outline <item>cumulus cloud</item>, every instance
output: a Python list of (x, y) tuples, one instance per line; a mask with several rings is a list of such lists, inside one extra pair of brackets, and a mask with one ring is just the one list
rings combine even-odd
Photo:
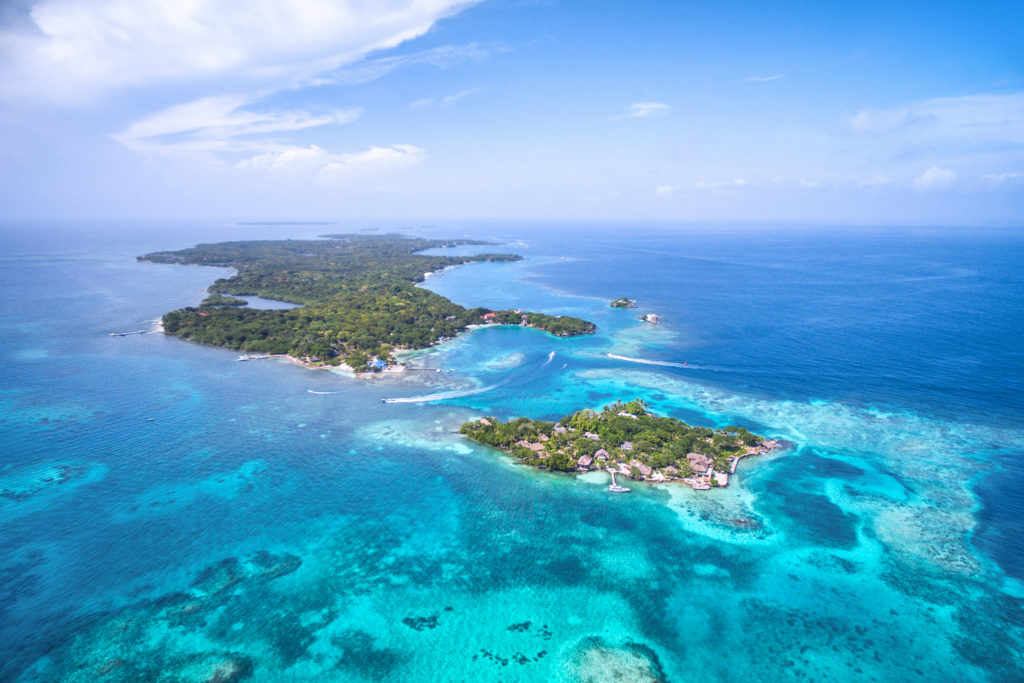
[(0, 69), (0, 92), (8, 98), (78, 101), (123, 88), (174, 82), (216, 82), (226, 79), (263, 88), (286, 88), (356, 62), (375, 50), (391, 48), (427, 32), (436, 22), (472, 4), (475, 0), (218, 0), (147, 0), (141, 3), (124, 0), (37, 0), (29, 9), (30, 29), (8, 25), (0, 35), (5, 54)]
[(670, 110), (670, 105), (656, 102), (641, 102), (630, 104), (625, 114), (613, 117), (617, 119), (628, 118), (644, 118), (658, 116), (666, 114)]
[(329, 182), (347, 181), (367, 178), (413, 166), (422, 162), (426, 157), (425, 151), (412, 145), (398, 144), (387, 147), (374, 146), (359, 153), (331, 153), (315, 145), (311, 145), (307, 148), (285, 146), (255, 155), (238, 163), (238, 168), (271, 173), (314, 176), (321, 180)]
[(949, 188), (956, 181), (957, 175), (951, 170), (941, 168), (937, 166), (931, 166), (920, 176), (913, 181), (914, 188), (920, 191), (935, 191)]

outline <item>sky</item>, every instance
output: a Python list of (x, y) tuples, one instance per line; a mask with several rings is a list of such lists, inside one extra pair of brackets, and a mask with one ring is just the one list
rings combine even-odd
[(1024, 2), (603, 2), (558, 0), (2, 0), (0, 18), (0, 221), (152, 219), (283, 220), (580, 220), (1024, 226)]

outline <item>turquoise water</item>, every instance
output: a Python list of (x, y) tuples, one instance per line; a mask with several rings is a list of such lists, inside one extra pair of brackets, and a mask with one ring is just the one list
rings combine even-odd
[[(136, 263), (137, 253), (237, 237), (239, 228), (212, 227), (199, 234), (160, 230), (43, 240), (44, 232), (9, 231), (3, 252), (0, 413), (0, 680), (500, 680), (504, 681), (665, 680), (1013, 681), (1024, 677), (1024, 506), (1017, 491), (1024, 480), (1021, 331), (1024, 287), (1018, 274), (1024, 239), (1009, 233), (914, 231), (712, 231), (604, 226), (552, 229), (486, 225), (436, 233), (499, 238), (528, 259), (513, 264), (474, 264), (435, 274), (424, 285), (467, 306), (516, 307), (582, 316), (599, 324), (593, 338), (561, 339), (518, 327), (482, 328), (429, 350), (408, 354), (406, 374), (364, 380), (272, 359), (239, 363), (232, 352), (184, 343), (157, 333), (114, 338), (108, 332), (150, 328), (162, 312), (198, 302), (223, 270)], [(629, 496), (609, 496), (601, 474), (575, 478), (531, 471), (458, 436), (461, 421), (482, 415), (556, 417), (575, 409), (635, 397), (647, 399), (654, 411), (705, 425), (740, 424), (791, 443), (783, 453), (744, 462), (729, 488), (707, 492), (636, 485)], [(625, 294), (639, 301), (637, 310), (610, 310), (608, 301)], [(657, 327), (635, 320), (648, 310), (664, 316)]]

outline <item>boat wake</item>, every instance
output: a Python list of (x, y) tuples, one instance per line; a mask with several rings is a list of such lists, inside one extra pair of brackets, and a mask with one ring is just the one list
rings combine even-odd
[(474, 395), (488, 392), (504, 384), (504, 382), (496, 384), (472, 389), (441, 392), (421, 396), (390, 398), (386, 398), (380, 399), (384, 403), (392, 404), (403, 403), (418, 403), (435, 401)]
[[(381, 402), (389, 404), (406, 403), (422, 403), (469, 396), (485, 393), (505, 385), (518, 377), (522, 378), (522, 373), (508, 377), (497, 383), (477, 388), (434, 393), (420, 396), (388, 398), (382, 398)], [(551, 351), (544, 362), (537, 369), (542, 369), (546, 367), (555, 359), (556, 351)]]
[(607, 356), (614, 359), (635, 363), (689, 369), (707, 369), (702, 366), (690, 364), (686, 362), (681, 363), (670, 361), (664, 361), (629, 357), (610, 353)]
[(319, 395), (330, 395), (340, 393), (337, 391), (318, 391), (307, 389), (308, 393)]

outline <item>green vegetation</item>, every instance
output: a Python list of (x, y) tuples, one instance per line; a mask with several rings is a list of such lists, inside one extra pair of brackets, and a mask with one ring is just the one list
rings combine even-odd
[(238, 272), (233, 277), (217, 280), (208, 291), (237, 295), (251, 295), (299, 304), (299, 308), (284, 310), (251, 309), (224, 302), (240, 300), (214, 293), (199, 306), (168, 312), (163, 319), (165, 331), (191, 341), (257, 353), (286, 354), (311, 362), (335, 365), (344, 362), (358, 371), (367, 371), (366, 361), (374, 356), (393, 361), (392, 350), (422, 348), (451, 337), (475, 323), (496, 322), (528, 325), (562, 336), (592, 333), (595, 325), (577, 318), (479, 308), (467, 309), (414, 284), (424, 281), (425, 273), (464, 263), (487, 261), (508, 262), (522, 258), (511, 254), (485, 254), (469, 256), (431, 256), (415, 253), (425, 249), (487, 243), (468, 240), (435, 240), (387, 235), (330, 235), (321, 240), (244, 241), (204, 244), (178, 251), (158, 252), (139, 257), (141, 261), (231, 267)]
[(627, 297), (621, 297), (609, 303), (611, 307), (620, 308), (636, 308), (636, 301)]
[(218, 293), (214, 293), (204, 299), (200, 305), (201, 308), (234, 307), (240, 307), (249, 305), (246, 300), (234, 297), (226, 296)]
[(494, 417), (463, 423), (461, 433), (476, 441), (500, 449), (531, 466), (557, 471), (613, 467), (635, 478), (656, 480), (689, 477), (703, 473), (710, 464), (716, 472), (729, 472), (733, 457), (755, 453), (773, 444), (745, 429), (730, 426), (719, 430), (692, 426), (673, 418), (655, 416), (649, 413), (643, 401), (636, 400), (626, 403), (618, 402), (599, 411), (585, 409), (564, 417), (557, 423), (520, 418), (503, 423)]

